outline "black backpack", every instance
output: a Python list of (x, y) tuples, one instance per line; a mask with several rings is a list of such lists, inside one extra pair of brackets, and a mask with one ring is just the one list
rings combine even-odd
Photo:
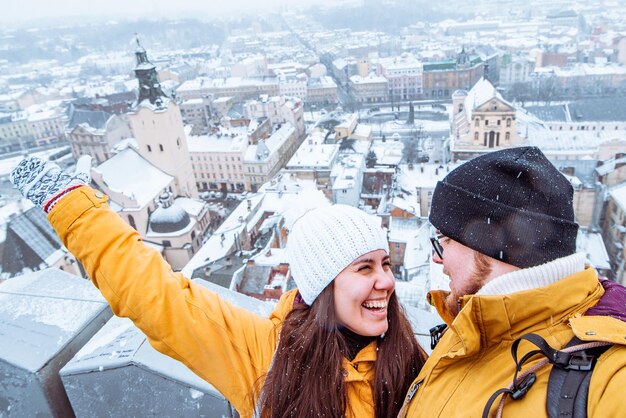
[[(553, 367), (549, 377), (546, 400), (547, 413), (550, 418), (568, 417), (575, 418), (585, 418), (587, 414), (587, 401), (590, 379), (597, 359), (614, 344), (607, 342), (584, 342), (575, 337), (561, 350), (554, 349), (541, 337), (535, 334), (526, 334), (515, 341), (511, 348), (513, 358), (516, 364), (516, 369), (512, 384), (507, 388), (500, 389), (491, 396), (486, 405), (483, 412), (483, 418), (487, 418), (493, 403), (501, 394), (502, 396), (498, 409), (497, 418), (501, 416), (506, 397), (510, 395), (513, 400), (521, 399), (528, 391), (536, 381), (536, 371), (552, 363)], [(526, 354), (518, 361), (517, 356), (517, 349), (521, 340), (527, 340), (539, 348)], [(535, 355), (542, 355), (546, 357), (527, 370), (520, 374), (522, 365)]]

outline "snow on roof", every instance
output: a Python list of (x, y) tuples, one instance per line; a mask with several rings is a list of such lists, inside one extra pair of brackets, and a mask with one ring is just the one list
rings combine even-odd
[[(416, 216), (419, 216), (419, 208), (417, 205), (417, 203), (399, 196), (393, 196), (390, 202), (391, 205)], [(415, 195), (413, 192), (413, 196)]]
[(306, 139), (289, 161), (286, 166), (287, 169), (330, 169), (339, 149), (339, 144), (309, 144)]
[(28, 118), (29, 122), (33, 122), (53, 119), (56, 118), (61, 118), (61, 115), (55, 110), (46, 110), (44, 111), (39, 111), (28, 115)]
[(309, 78), (308, 83), (308, 88), (336, 88), (337, 85), (333, 78), (329, 76), (321, 76), (319, 77), (313, 77)]
[(362, 154), (349, 154), (343, 156), (340, 162), (334, 166), (331, 173), (331, 177), (335, 177), (332, 187), (333, 190), (340, 190), (349, 189), (361, 186), (357, 183), (361, 177), (361, 169), (364, 168), (364, 158)]
[(585, 252), (587, 256), (587, 263), (588, 263), (597, 269), (607, 270), (611, 269), (609, 258), (601, 233), (595, 232), (590, 232), (589, 230), (581, 228), (578, 232), (576, 241), (577, 251)]
[(246, 150), (244, 161), (249, 163), (261, 161), (265, 161), (277, 152), (296, 130), (289, 122), (285, 123), (267, 139), (263, 141), (259, 141), (258, 145), (251, 145)]
[[(126, 366), (137, 365), (143, 370), (156, 372), (156, 379), (166, 379), (182, 382), (191, 387), (219, 396), (217, 390), (211, 385), (196, 375), (181, 363), (156, 351), (150, 344), (146, 344), (146, 337), (129, 319), (113, 316), (95, 335), (68, 363), (61, 371), (61, 375), (65, 377), (85, 373), (115, 369)], [(143, 379), (150, 379), (148, 375), (144, 375)], [(107, 384), (106, 379), (103, 384)]]
[(169, 97), (163, 96), (159, 96), (153, 105), (148, 98), (144, 99), (141, 103), (136, 103), (136, 108), (143, 107), (149, 109), (153, 112), (163, 112), (167, 110), (171, 104), (176, 104)]
[(468, 121), (471, 121), (472, 111), (477, 107), (483, 104), (489, 100), (495, 97), (503, 101), (505, 101), (500, 94), (491, 83), (486, 78), (481, 78), (470, 90), (464, 102), (464, 108)]
[(394, 218), (392, 217), (390, 221), (389, 233), (388, 237), (390, 242), (401, 242), (406, 244), (403, 265), (407, 270), (410, 270), (422, 266), (428, 265), (431, 257), (431, 251), (429, 223), (422, 219), (416, 217), (407, 219), (401, 218)]
[(189, 214), (197, 218), (200, 215), (206, 204), (203, 201), (191, 198), (183, 197), (179, 197), (175, 199), (175, 204), (181, 207)]
[(362, 77), (358, 75), (354, 75), (350, 77), (350, 81), (354, 84), (366, 84), (383, 83), (387, 83), (387, 79), (383, 76), (379, 76), (371, 73), (368, 76), (364, 77)]
[(28, 156), (37, 157), (42, 159), (47, 160), (49, 156), (64, 149), (66, 145), (58, 147), (44, 151), (32, 153), (27, 154), (9, 158), (0, 159), (0, 176), (5, 176), (9, 174), (19, 163), (22, 159)]
[(626, 212), (626, 183), (623, 183), (610, 189), (609, 192), (610, 197), (612, 198), (621, 209), (622, 211)]
[(416, 70), (422, 68), (422, 63), (416, 59), (414, 55), (409, 53), (403, 53), (401, 56), (381, 58), (379, 60), (379, 64), (387, 71)]
[(263, 266), (277, 266), (283, 263), (288, 263), (286, 251), (284, 248), (271, 248), (271, 251), (267, 252), (262, 252), (257, 255), (253, 258), (256, 265)]
[(242, 153), (248, 145), (247, 128), (243, 127), (241, 129), (235, 128), (227, 129), (222, 129), (218, 134), (194, 136), (187, 134), (187, 139), (188, 149), (190, 153)]
[(338, 175), (332, 185), (332, 190), (339, 190), (352, 189), (358, 186), (357, 181), (359, 178), (359, 169), (355, 167), (353, 168), (348, 168), (344, 167), (339, 176)]
[(184, 100), (181, 104), (181, 106), (188, 105), (200, 105), (203, 103), (203, 99), (201, 98), (192, 98), (194, 99), (190, 99)]
[(88, 281), (56, 269), (48, 269), (11, 279), (0, 284), (0, 332), (3, 336), (3, 340), (12, 343), (0, 344), (0, 359), (26, 370), (38, 371), (98, 315), (107, 308), (106, 302), (97, 290)]
[(603, 162), (601, 166), (596, 167), (595, 171), (599, 176), (603, 176), (613, 172), (616, 168), (617, 164), (626, 164), (626, 156), (619, 158), (613, 158)]
[[(193, 271), (213, 261), (223, 258), (234, 251), (234, 247), (239, 236), (254, 219), (258, 220), (260, 215), (266, 212), (271, 212), (282, 215), (285, 219), (285, 226), (289, 229), (295, 220), (309, 209), (330, 203), (321, 191), (317, 190), (314, 182), (294, 179), (285, 174), (279, 174), (274, 180), (263, 185), (258, 193), (247, 198), (240, 203), (223, 223), (197, 252), (182, 270), (184, 276), (191, 277)], [(252, 210), (248, 210), (248, 201)], [(224, 238), (222, 242), (222, 233)]]
[(220, 97), (214, 100), (213, 99), (213, 103), (217, 104), (224, 103), (234, 100), (233, 99), (232, 97), (225, 96), (227, 97)]
[(371, 150), (376, 154), (377, 161), (377, 165), (390, 165), (395, 166), (399, 164), (402, 159), (402, 153), (404, 145), (402, 141), (393, 141), (389, 140), (384, 142), (381, 140), (376, 140), (372, 142)]
[(177, 93), (196, 90), (209, 87), (210, 83), (212, 79), (205, 77), (199, 77), (194, 79), (183, 82), (177, 89)]
[(251, 208), (255, 209), (263, 199), (263, 194), (256, 194), (249, 197), (238, 205), (206, 242), (189, 261), (182, 270), (183, 274), (188, 277), (192, 276), (194, 270), (207, 264), (208, 262), (220, 259), (231, 253), (238, 238), (246, 226), (245, 220), (251, 216), (251, 212), (247, 209), (248, 205), (247, 201), (250, 201)]
[(352, 132), (351, 136), (356, 136), (361, 137), (368, 138), (371, 136), (372, 130), (372, 126), (367, 124), (359, 123), (356, 127), (354, 131)]
[(414, 165), (413, 169), (409, 169), (407, 164), (399, 165), (399, 172), (397, 177), (397, 181), (401, 188), (413, 192), (418, 188), (434, 188), (438, 181), (442, 180), (446, 175), (460, 164), (460, 163), (442, 165), (431, 163), (426, 163), (422, 164)]
[(13, 215), (24, 212), (35, 206), (31, 201), (25, 198), (20, 198), (16, 200), (3, 201), (0, 202), (0, 243), (4, 242), (6, 238), (6, 229), (5, 225)]
[(167, 174), (157, 168), (142, 157), (133, 148), (128, 148), (115, 155), (97, 167), (91, 169), (101, 174), (103, 180), (110, 189), (115, 192), (121, 193), (137, 201), (138, 205), (142, 207), (149, 203), (163, 191), (173, 181), (174, 177)]

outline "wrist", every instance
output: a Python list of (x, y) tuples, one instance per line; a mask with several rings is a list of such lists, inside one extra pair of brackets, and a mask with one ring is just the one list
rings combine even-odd
[(45, 213), (49, 213), (59, 200), (67, 194), (75, 189), (83, 186), (85, 184), (79, 183), (70, 185), (62, 190), (61, 190), (55, 194), (43, 204), (42, 208)]

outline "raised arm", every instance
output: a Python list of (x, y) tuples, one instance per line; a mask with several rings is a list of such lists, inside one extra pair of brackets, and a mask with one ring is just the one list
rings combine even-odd
[[(271, 321), (225, 302), (215, 293), (193, 283), (179, 273), (175, 273), (156, 250), (146, 246), (138, 233), (107, 207), (106, 196), (82, 184), (82, 179), (71, 176), (73, 184), (68, 193), (63, 186), (49, 194), (40, 187), (37, 196), (45, 196), (36, 204), (51, 208), (48, 219), (67, 248), (82, 263), (91, 279), (108, 301), (116, 315), (130, 318), (146, 335), (155, 349), (184, 363), (201, 377), (213, 385), (244, 415), (254, 405), (249, 397), (251, 386), (267, 369), (275, 348), (277, 336), (275, 324)], [(50, 196), (59, 196), (54, 203), (48, 202)]]

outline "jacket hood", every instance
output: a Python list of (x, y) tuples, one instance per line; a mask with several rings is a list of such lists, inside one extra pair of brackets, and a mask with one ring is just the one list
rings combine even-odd
[(626, 321), (626, 288), (611, 280), (605, 279), (600, 281), (605, 291), (605, 292), (597, 304), (588, 310), (584, 315), (591, 316), (609, 316), (618, 319), (622, 321)]
[(298, 295), (298, 289), (294, 289), (284, 293), (280, 298), (276, 306), (272, 312), (269, 317), (275, 324), (279, 324), (283, 322), (286, 317), (293, 308), (294, 304)]

